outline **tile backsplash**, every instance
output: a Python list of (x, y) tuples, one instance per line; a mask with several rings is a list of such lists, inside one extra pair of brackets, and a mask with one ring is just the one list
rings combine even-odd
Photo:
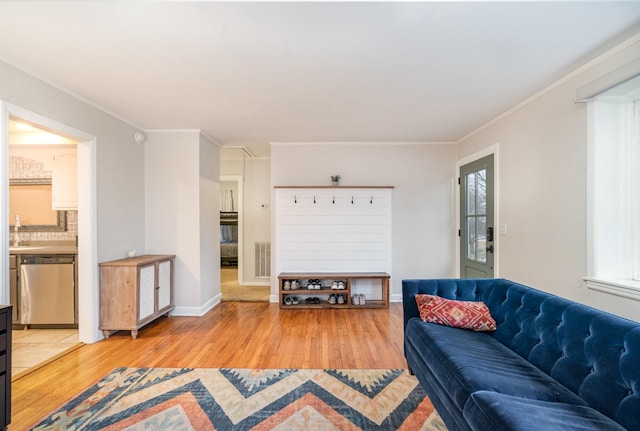
[[(78, 211), (66, 211), (67, 215), (67, 231), (63, 232), (45, 232), (19, 231), (20, 241), (75, 241), (78, 233), (78, 224), (77, 226), (78, 215)], [(10, 233), (11, 240), (13, 241), (13, 230)]]
[[(44, 162), (21, 156), (10, 155), (10, 179), (51, 178), (51, 173)], [(78, 233), (78, 212), (69, 210), (67, 212), (67, 231), (63, 232), (29, 231), (19, 231), (20, 241), (75, 241)], [(13, 230), (9, 236), (13, 242)]]
[(45, 178), (51, 178), (52, 174), (51, 170), (48, 169), (42, 161), (34, 160), (26, 157), (14, 156), (10, 156), (10, 179), (22, 179)]

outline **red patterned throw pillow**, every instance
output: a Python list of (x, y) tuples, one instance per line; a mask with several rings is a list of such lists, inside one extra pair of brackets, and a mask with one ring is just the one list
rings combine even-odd
[(492, 317), (488, 308), (485, 303), (481, 302), (452, 300), (446, 299), (438, 296), (423, 294), (419, 294), (415, 296), (421, 319), (425, 322), (439, 324), (458, 328), (469, 329), (476, 331), (495, 331), (497, 327), (495, 321)]

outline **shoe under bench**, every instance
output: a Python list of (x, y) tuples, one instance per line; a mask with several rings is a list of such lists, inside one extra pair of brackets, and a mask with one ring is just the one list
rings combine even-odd
[[(384, 272), (287, 272), (278, 274), (280, 309), (310, 308), (389, 308), (389, 291), (390, 275)], [(344, 303), (330, 303), (329, 300), (332, 295), (343, 295)], [(353, 295), (365, 295), (365, 305), (360, 305), (358, 300), (354, 301)], [(334, 282), (343, 282), (344, 289), (331, 289)], [(289, 304), (288, 298), (292, 300), (295, 296), (299, 300), (297, 304)], [(312, 280), (320, 280), (321, 289), (309, 288), (318, 285)], [(308, 303), (307, 298), (318, 298), (314, 303)], [(292, 288), (293, 280), (297, 281), (297, 288)]]

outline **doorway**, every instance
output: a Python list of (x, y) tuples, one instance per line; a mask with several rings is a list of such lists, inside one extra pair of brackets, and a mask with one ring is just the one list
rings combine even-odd
[[(80, 342), (92, 343), (100, 339), (102, 335), (98, 328), (98, 318), (99, 314), (98, 301), (97, 224), (95, 194), (95, 150), (96, 140), (94, 136), (27, 110), (4, 102), (0, 102), (0, 125), (2, 140), (0, 147), (2, 158), (8, 164), (9, 142), (9, 117), (19, 118), (50, 132), (73, 140), (77, 142), (77, 231), (77, 252), (78, 258), (76, 278), (78, 287), (78, 338)], [(9, 211), (5, 210), (0, 215), (0, 222), (3, 226), (0, 237), (0, 256), (5, 264), (9, 261)], [(9, 273), (8, 269), (0, 291), (1, 300), (5, 303), (9, 303)], [(0, 197), (3, 202), (8, 202), (9, 186), (8, 175), (4, 175), (0, 189)]]
[(460, 278), (494, 278), (494, 255), (495, 251), (494, 222), (494, 155), (491, 154), (461, 166), (459, 171), (460, 197), (460, 229), (459, 234), (460, 240)]
[[(78, 346), (77, 283), (75, 279), (75, 265), (77, 258), (68, 255), (77, 255), (78, 216), (77, 199), (77, 141), (49, 131), (12, 115), (9, 119), (9, 204), (11, 275), (10, 284), (10, 302), (12, 306), (12, 381), (34, 370)], [(63, 266), (69, 269), (59, 273), (57, 268), (46, 273), (60, 277), (55, 284), (48, 277), (42, 276), (40, 282), (26, 283), (28, 279), (35, 280), (34, 276), (44, 267), (31, 264), (36, 260), (49, 259), (38, 255), (51, 253), (55, 247), (56, 259), (68, 259), (69, 264)], [(55, 296), (47, 296), (47, 290), (57, 287)], [(53, 305), (57, 311), (49, 311)], [(58, 254), (62, 249), (64, 256)]]
[(244, 222), (245, 218), (244, 191), (244, 175), (221, 175), (220, 180), (220, 256), (221, 302), (269, 302), (270, 286), (260, 284), (246, 283), (247, 278), (243, 272), (247, 262), (244, 255)]
[(242, 284), (243, 276), (242, 267), (243, 269), (243, 249), (242, 245), (243, 231), (242, 217), (243, 211), (242, 205), (243, 191), (243, 183), (241, 175), (225, 175), (220, 177), (220, 254), (221, 284), (223, 300), (227, 296), (229, 291), (234, 289)]
[[(242, 239), (243, 235), (242, 212), (243, 214), (242, 202), (243, 188), (242, 175), (224, 175), (220, 177), (220, 267), (232, 269), (232, 279), (240, 285), (242, 282), (242, 269), (243, 265), (242, 252)], [(230, 275), (226, 273), (225, 277), (228, 281)]]

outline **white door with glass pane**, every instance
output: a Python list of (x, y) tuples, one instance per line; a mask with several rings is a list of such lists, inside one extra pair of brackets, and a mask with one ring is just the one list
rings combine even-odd
[(494, 191), (494, 159), (493, 154), (460, 167), (460, 278), (492, 278), (494, 274)]

